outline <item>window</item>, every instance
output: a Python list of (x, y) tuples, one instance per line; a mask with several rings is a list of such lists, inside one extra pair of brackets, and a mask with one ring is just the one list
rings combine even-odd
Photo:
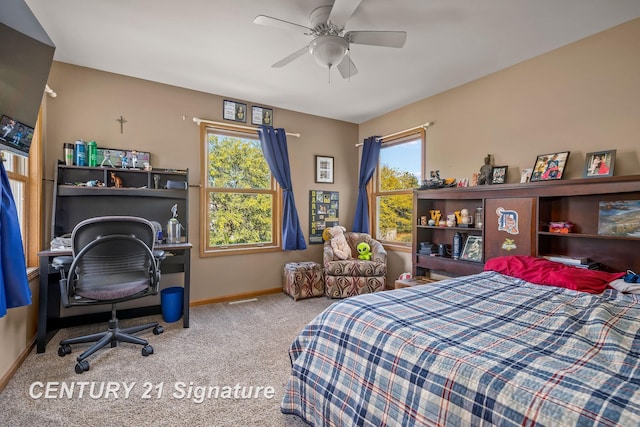
[(413, 190), (418, 188), (423, 179), (424, 163), (424, 139), (425, 131), (421, 128), (400, 134), (382, 141), (377, 172), (373, 185), (372, 197), (374, 202), (373, 223), (375, 227), (375, 237), (386, 245), (395, 245), (399, 247), (410, 247), (412, 239), (413, 219)]
[[(40, 168), (40, 158), (41, 142), (39, 125), (37, 124), (28, 158), (6, 151), (2, 151), (2, 156), (16, 207), (27, 266), (37, 266), (39, 261), (37, 254), (41, 247), (41, 196), (42, 192), (41, 183), (42, 172)], [(37, 272), (36, 268), (28, 268), (30, 280)]]
[(2, 151), (2, 157), (7, 174), (16, 207), (25, 254), (27, 250), (27, 230), (26, 226), (27, 222), (26, 216), (28, 199), (27, 195), (28, 181), (28, 159), (24, 157), (8, 151)]
[(42, 113), (40, 110), (34, 133), (28, 158), (8, 151), (0, 150), (10, 184), (16, 207), (27, 265), (27, 273), (30, 281), (38, 276), (39, 270), (35, 267), (39, 264), (38, 251), (43, 247), (42, 236), (42, 164), (41, 160), (42, 152), (42, 134), (40, 124), (42, 120)]
[(280, 246), (279, 227), (281, 215), (279, 208), (280, 190), (271, 174), (260, 145), (257, 132), (243, 131), (220, 127), (204, 127), (204, 153), (202, 209), (202, 255), (223, 255), (269, 251), (277, 250)]

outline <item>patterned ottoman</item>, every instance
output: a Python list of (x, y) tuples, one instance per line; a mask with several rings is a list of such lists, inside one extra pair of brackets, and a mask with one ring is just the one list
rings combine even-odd
[(313, 262), (299, 262), (297, 263), (288, 263), (284, 266), (283, 285), (283, 291), (289, 295), (295, 300), (319, 296), (324, 296), (324, 288), (323, 271), (320, 264)]

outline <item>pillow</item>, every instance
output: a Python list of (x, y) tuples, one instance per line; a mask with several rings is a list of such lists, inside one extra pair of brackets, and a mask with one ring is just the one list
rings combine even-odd
[(593, 294), (602, 293), (607, 287), (609, 283), (624, 276), (623, 272), (610, 273), (602, 271), (585, 269), (567, 265), (542, 258), (515, 255), (489, 259), (485, 264), (484, 271), (495, 271), (510, 276), (522, 279), (535, 284), (560, 287)]
[(640, 294), (640, 283), (627, 282), (623, 279), (616, 279), (609, 283), (609, 286), (623, 293), (636, 294)]

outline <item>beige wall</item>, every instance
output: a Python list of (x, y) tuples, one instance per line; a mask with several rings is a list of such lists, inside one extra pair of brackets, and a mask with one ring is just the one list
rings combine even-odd
[(0, 319), (0, 341), (2, 344), (2, 349), (0, 352), (0, 391), (10, 378), (30, 349), (35, 340), (37, 324), (38, 279), (30, 280), (29, 284), (32, 294), (32, 304), (28, 306), (14, 308), (10, 308), (5, 316)]
[[(191, 276), (191, 298), (193, 302), (281, 287), (282, 268), (286, 262), (307, 260), (322, 261), (321, 245), (309, 245), (307, 250), (236, 256), (199, 258), (200, 187), (201, 180), (200, 153), (201, 147), (199, 127), (192, 122), (193, 117), (221, 121), (223, 97), (56, 62), (53, 66), (48, 83), (58, 94), (57, 98), (47, 100), (47, 121), (45, 131), (46, 193), (49, 198), (47, 205), (50, 213), (53, 175), (56, 161), (62, 158), (63, 143), (80, 139), (97, 141), (99, 147), (136, 149), (150, 152), (152, 166), (158, 168), (188, 168), (190, 185), (189, 194), (189, 239), (193, 244)], [(353, 147), (357, 140), (357, 125), (280, 109), (274, 108), (274, 125), (293, 133), (301, 133), (301, 138), (288, 137), (288, 144), (294, 193), (303, 232), (308, 237), (309, 226), (308, 221), (309, 189), (340, 191), (340, 216), (343, 224), (351, 224), (355, 210), (355, 199), (357, 192), (357, 150)], [(314, 158), (316, 154), (335, 156), (335, 184), (314, 184)], [(120, 125), (115, 119), (125, 116), (124, 133), (120, 133)], [(163, 282), (167, 285), (176, 283), (167, 283), (174, 278), (167, 277)], [(251, 109), (252, 100), (238, 100), (247, 103)]]
[[(616, 149), (615, 175), (640, 174), (640, 56), (639, 52), (640, 18), (627, 23), (445, 92), (409, 105), (359, 125), (359, 140), (371, 135), (384, 135), (431, 121), (436, 122), (427, 132), (426, 170), (440, 169), (441, 177), (468, 178), (480, 169), (487, 154), (491, 154), (495, 165), (508, 165), (508, 183), (519, 183), (521, 169), (533, 167), (537, 155), (559, 151), (570, 151), (564, 178), (581, 178), (587, 153), (600, 150)], [(401, 254), (391, 268), (390, 277), (411, 269), (410, 254)]]
[(495, 157), (495, 165), (509, 165), (508, 182), (518, 182), (520, 169), (532, 167), (537, 155), (557, 151), (571, 151), (565, 178), (581, 178), (586, 152), (607, 149), (618, 149), (614, 175), (640, 174), (640, 153), (637, 148), (640, 141), (640, 58), (638, 43), (640, 39), (640, 18), (627, 23), (432, 97), (427, 98), (360, 125), (359, 130), (360, 139), (373, 134), (385, 134), (431, 121), (436, 123), (427, 131), (427, 169), (440, 169), (441, 176), (464, 178), (479, 170), (487, 153)]

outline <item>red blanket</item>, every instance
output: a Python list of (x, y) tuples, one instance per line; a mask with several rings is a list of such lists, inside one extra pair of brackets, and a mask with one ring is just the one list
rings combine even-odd
[(528, 256), (505, 256), (490, 259), (485, 264), (484, 269), (498, 272), (510, 276), (522, 279), (535, 284), (560, 287), (595, 294), (602, 293), (611, 281), (623, 277), (625, 272), (610, 273), (596, 270), (590, 270), (566, 265), (545, 259)]

